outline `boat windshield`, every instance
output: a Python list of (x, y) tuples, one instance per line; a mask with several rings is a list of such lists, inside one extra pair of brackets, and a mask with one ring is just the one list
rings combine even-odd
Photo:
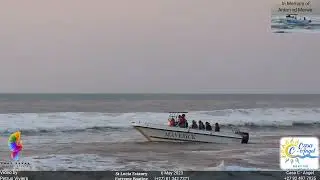
[(169, 112), (169, 120), (173, 118), (173, 119), (177, 120), (179, 116), (184, 115), (182, 114), (186, 114), (189, 112)]

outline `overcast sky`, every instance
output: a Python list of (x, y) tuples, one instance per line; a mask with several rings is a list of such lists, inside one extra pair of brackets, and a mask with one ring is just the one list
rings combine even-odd
[(207, 92), (315, 92), (320, 93), (320, 34), (271, 34), (270, 23), (272, 1), (266, 0), (234, 0), (224, 1), (202, 0), (60, 0), (42, 0), (12, 1), (1, 1), (0, 12), (1, 29), (0, 34), (0, 92), (95, 92), (99, 93), (120, 92), (142, 93), (147, 92), (196, 93)]

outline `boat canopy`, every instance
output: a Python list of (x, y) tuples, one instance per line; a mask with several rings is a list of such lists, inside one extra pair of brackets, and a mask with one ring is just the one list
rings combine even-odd
[(177, 117), (182, 114), (186, 114), (189, 112), (169, 112), (169, 118), (176, 118), (174, 119), (179, 118)]
[(287, 13), (286, 18), (294, 18), (298, 16), (298, 14), (288, 14)]

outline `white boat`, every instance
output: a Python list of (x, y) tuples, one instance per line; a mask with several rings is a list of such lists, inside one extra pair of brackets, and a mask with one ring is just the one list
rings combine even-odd
[[(132, 122), (134, 128), (138, 131), (149, 141), (155, 141), (178, 142), (192, 142), (215, 143), (248, 143), (249, 139), (249, 133), (245, 132), (242, 132), (238, 130), (230, 130), (230, 132), (219, 132), (203, 130), (189, 128), (173, 127), (166, 125), (153, 124), (149, 123)], [(185, 112), (171, 112), (168, 119), (173, 118), (177, 119), (178, 115), (182, 113), (187, 113)]]
[(312, 21), (307, 19), (304, 17), (298, 17), (298, 15), (296, 14), (288, 14), (284, 20), (284, 23), (289, 25), (293, 25), (302, 26), (309, 25)]

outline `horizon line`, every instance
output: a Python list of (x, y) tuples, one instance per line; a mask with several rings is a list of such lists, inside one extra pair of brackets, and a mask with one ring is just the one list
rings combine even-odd
[(24, 93), (20, 92), (0, 92), (0, 95), (105, 95), (109, 94), (114, 95), (320, 95), (320, 92), (318, 93), (295, 92), (290, 93), (276, 92), (208, 92), (204, 93), (200, 92), (196, 93), (192, 92), (170, 93), (171, 92), (155, 93), (150, 93), (152, 92), (144, 93), (137, 93), (133, 92), (131, 93), (129, 92), (125, 93), (105, 92), (107, 93), (97, 92), (31, 92), (33, 93), (28, 92)]

